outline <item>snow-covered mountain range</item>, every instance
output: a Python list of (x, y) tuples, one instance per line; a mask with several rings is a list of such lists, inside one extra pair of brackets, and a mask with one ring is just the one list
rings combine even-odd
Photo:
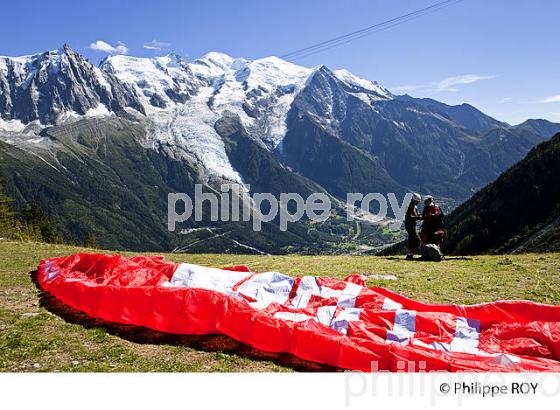
[[(309, 68), (301, 67), (274, 57), (270, 57), (252, 61), (212, 52), (190, 63), (180, 56), (172, 54), (163, 57), (141, 58), (118, 55), (105, 58), (97, 68), (66, 45), (62, 49), (24, 57), (0, 57), (0, 130), (7, 132), (37, 132), (46, 126), (59, 125), (86, 117), (123, 116), (145, 121), (149, 130), (149, 138), (153, 144), (173, 146), (175, 155), (179, 152), (192, 157), (211, 173), (239, 183), (243, 180), (229, 162), (221, 138), (214, 129), (215, 122), (226, 112), (235, 113), (247, 131), (270, 149), (276, 148), (286, 134), (286, 119), (295, 97), (312, 77), (325, 67)], [(349, 93), (368, 103), (394, 98), (387, 90), (373, 82), (358, 78), (344, 69), (334, 73)], [(327, 125), (338, 120), (333, 112), (314, 113), (317, 119)]]
[[(66, 44), (62, 49), (23, 57), (0, 57), (0, 160), (0, 173), (20, 203), (40, 197), (45, 201), (53, 198), (78, 200), (95, 192), (96, 208), (122, 213), (121, 217), (130, 222), (135, 216), (116, 198), (99, 195), (99, 186), (89, 187), (91, 175), (102, 174), (116, 186), (134, 175), (126, 184), (145, 189), (146, 183), (140, 170), (151, 167), (154, 173), (151, 184), (159, 187), (160, 193), (199, 182), (215, 188), (223, 181), (249, 184), (254, 192), (310, 192), (322, 189), (342, 201), (349, 192), (429, 192), (454, 204), (467, 198), (525, 155), (534, 146), (560, 131), (560, 125), (543, 120), (530, 120), (517, 126), (511, 126), (486, 115), (469, 104), (452, 106), (433, 100), (394, 95), (375, 82), (360, 78), (345, 70), (330, 70), (327, 66), (304, 67), (273, 57), (250, 60), (213, 52), (191, 62), (175, 54), (151, 58), (139, 58), (121, 55), (109, 56), (96, 67)], [(47, 189), (35, 181), (37, 174), (22, 168), (26, 161), (45, 168), (55, 185)], [(61, 217), (68, 214), (68, 206), (52, 201), (53, 212)], [(77, 237), (84, 233), (75, 224), (68, 228)], [(151, 202), (145, 197), (136, 197), (132, 201)], [(125, 172), (119, 165), (125, 162), (130, 166)], [(102, 225), (105, 217), (98, 216), (95, 222)], [(147, 207), (143, 212), (160, 212)], [(93, 210), (93, 206), (83, 202), (84, 207)]]

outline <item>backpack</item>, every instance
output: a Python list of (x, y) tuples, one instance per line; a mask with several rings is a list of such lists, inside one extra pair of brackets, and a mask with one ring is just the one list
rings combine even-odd
[(423, 246), (421, 251), (422, 255), (422, 260), (429, 261), (439, 262), (442, 261), (444, 256), (440, 249), (438, 245), (431, 243)]

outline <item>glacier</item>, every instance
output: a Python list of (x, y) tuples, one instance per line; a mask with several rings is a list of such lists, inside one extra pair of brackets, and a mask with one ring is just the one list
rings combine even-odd
[[(273, 56), (254, 60), (233, 57), (219, 52), (211, 52), (190, 62), (177, 54), (148, 58), (119, 55), (108, 56), (96, 67), (65, 45), (63, 49), (21, 57), (0, 57), (0, 137), (7, 142), (15, 140), (9, 135), (22, 132), (31, 118), (40, 127), (33, 127), (35, 131), (50, 125), (56, 125), (90, 117), (100, 117), (126, 114), (145, 124), (147, 131), (146, 146), (165, 149), (172, 156), (196, 162), (211, 176), (242, 184), (242, 178), (229, 161), (222, 138), (215, 130), (215, 124), (226, 112), (235, 114), (249, 135), (269, 150), (279, 147), (287, 131), (286, 120), (295, 98), (320, 67), (308, 68), (294, 64)], [(359, 78), (346, 70), (337, 70), (334, 75), (346, 86), (347, 91), (369, 104), (392, 97), (391, 93), (374, 82)], [(54, 107), (51, 112), (44, 114), (37, 109), (25, 118), (18, 118), (12, 106), (14, 97), (4, 91), (10, 88), (30, 88), (30, 98), (40, 107), (40, 99), (52, 98)], [(69, 82), (73, 89), (68, 98), (72, 101), (66, 101), (59, 96), (66, 88), (52, 92), (48, 85), (56, 80)], [(80, 75), (71, 75), (76, 67)], [(1, 111), (3, 100), (7, 108)]]

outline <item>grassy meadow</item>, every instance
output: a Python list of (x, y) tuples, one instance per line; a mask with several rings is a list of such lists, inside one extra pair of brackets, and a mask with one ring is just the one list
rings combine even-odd
[[(58, 313), (55, 300), (45, 304), (45, 298), (33, 283), (32, 274), (41, 259), (86, 251), (97, 252), (101, 251), (61, 245), (0, 240), (0, 371), (114, 371), (118, 372), (141, 371), (171, 372), (176, 371), (203, 372), (272, 372), (298, 370), (326, 370), (320, 366), (314, 367), (287, 355), (269, 355), (242, 345), (224, 336), (177, 337), (99, 322), (83, 317)], [(350, 274), (366, 275), (368, 286), (382, 286), (424, 302), (468, 304), (486, 302), (502, 299), (525, 299), (550, 304), (560, 304), (560, 253), (482, 256), (451, 258), (441, 263), (405, 261), (403, 257), (353, 256), (264, 256), (217, 254), (166, 254), (167, 260), (219, 267), (245, 264), (255, 271), (276, 270), (293, 276), (314, 275), (342, 278)]]

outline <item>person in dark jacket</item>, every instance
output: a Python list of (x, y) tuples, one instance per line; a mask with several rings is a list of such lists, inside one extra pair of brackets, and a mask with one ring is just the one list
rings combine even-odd
[(420, 194), (414, 193), (405, 214), (405, 218), (404, 222), (406, 231), (408, 235), (408, 250), (406, 258), (408, 260), (412, 260), (414, 254), (419, 252), (421, 241), (416, 229), (416, 225), (417, 221), (422, 220), (422, 216), (419, 213), (417, 206), (421, 199)]

